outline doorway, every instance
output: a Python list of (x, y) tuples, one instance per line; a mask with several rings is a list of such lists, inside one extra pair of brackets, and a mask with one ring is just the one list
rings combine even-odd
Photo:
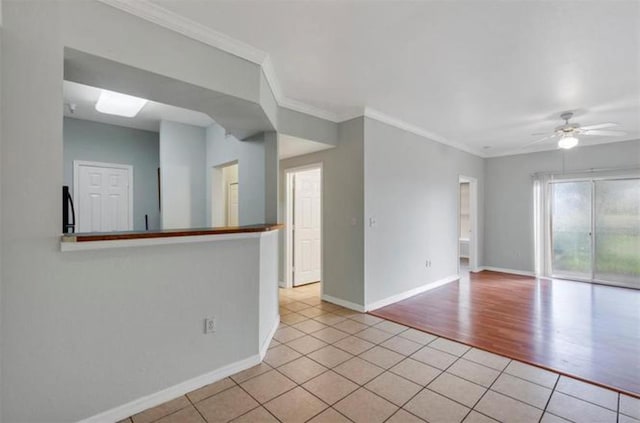
[(549, 238), (550, 276), (554, 277), (615, 285), (640, 289), (640, 178), (585, 179), (553, 181), (549, 183)]
[(321, 281), (322, 267), (322, 170), (320, 163), (319, 164), (286, 170), (286, 228), (286, 239), (285, 243), (286, 259), (286, 270), (285, 283), (287, 287), (295, 287)]
[(224, 165), (212, 168), (211, 177), (211, 185), (212, 189), (211, 196), (211, 218), (212, 226), (217, 227), (228, 226), (235, 227), (240, 225), (239, 211), (240, 191), (238, 162), (236, 161)]
[(77, 208), (77, 232), (105, 232), (133, 230), (133, 167), (129, 165), (75, 160), (73, 164), (73, 179), (74, 183), (73, 190)]
[(477, 269), (477, 211), (477, 179), (465, 176), (459, 176), (458, 187), (458, 258), (458, 274), (462, 276), (470, 271), (476, 271)]

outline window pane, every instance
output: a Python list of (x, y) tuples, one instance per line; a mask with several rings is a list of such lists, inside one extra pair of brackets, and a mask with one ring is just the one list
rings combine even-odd
[(571, 277), (583, 279), (591, 279), (591, 187), (591, 181), (587, 182), (569, 182), (555, 183), (551, 185), (552, 205), (551, 225), (552, 237), (552, 272), (554, 276)]
[(595, 279), (604, 281), (619, 282), (640, 287), (640, 179), (597, 181), (595, 187)]

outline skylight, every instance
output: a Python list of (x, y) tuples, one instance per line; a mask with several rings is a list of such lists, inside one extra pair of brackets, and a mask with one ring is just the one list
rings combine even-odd
[(95, 106), (95, 108), (98, 112), (130, 118), (135, 117), (146, 104), (148, 100), (124, 94), (102, 89), (98, 100)]

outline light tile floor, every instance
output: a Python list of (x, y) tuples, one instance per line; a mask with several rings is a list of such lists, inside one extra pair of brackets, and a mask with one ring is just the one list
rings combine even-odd
[(632, 397), (569, 378), (497, 355), (374, 317), (349, 310), (320, 300), (319, 283), (280, 291), (281, 324), (262, 364), (126, 419), (126, 423), (267, 422), (359, 423), (392, 422), (400, 423), (423, 422), (437, 423), (474, 422), (587, 422), (640, 423), (640, 400)]

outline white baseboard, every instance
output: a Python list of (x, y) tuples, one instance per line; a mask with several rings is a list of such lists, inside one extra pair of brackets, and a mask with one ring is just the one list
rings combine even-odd
[(280, 288), (287, 288), (286, 283), (285, 281), (279, 281), (278, 284)]
[(424, 292), (444, 285), (459, 279), (459, 275), (452, 275), (447, 277), (418, 287), (386, 298), (367, 305), (365, 310), (370, 311), (375, 310), (393, 303), (397, 302)]
[(259, 353), (260, 357), (261, 362), (264, 358), (271, 343), (273, 337), (279, 326), (280, 322), (280, 315), (278, 314), (273, 326), (271, 329), (269, 334), (261, 346), (260, 349)]
[(174, 399), (194, 390), (215, 382), (259, 364), (261, 360), (259, 353), (249, 357), (222, 367), (213, 371), (188, 380), (160, 391), (143, 397), (80, 421), (79, 423), (102, 423), (119, 421), (149, 408), (154, 407), (170, 400)]
[(280, 320), (280, 316), (278, 315), (268, 336), (263, 343), (260, 348), (259, 354), (254, 355), (242, 360), (233, 363), (208, 373), (196, 377), (155, 393), (138, 399), (128, 403), (83, 420), (79, 423), (97, 423), (116, 422), (152, 407), (156, 406), (185, 394), (194, 390), (215, 382), (259, 364), (265, 356), (272, 339), (279, 326)]
[(365, 310), (363, 306), (347, 301), (327, 295), (322, 293), (321, 299), (325, 301), (359, 312), (364, 312)]
[(511, 274), (525, 276), (530, 276), (534, 277), (535, 276), (535, 272), (531, 271), (526, 271), (504, 268), (488, 266), (484, 266), (477, 269), (478, 272), (483, 270), (492, 271)]

